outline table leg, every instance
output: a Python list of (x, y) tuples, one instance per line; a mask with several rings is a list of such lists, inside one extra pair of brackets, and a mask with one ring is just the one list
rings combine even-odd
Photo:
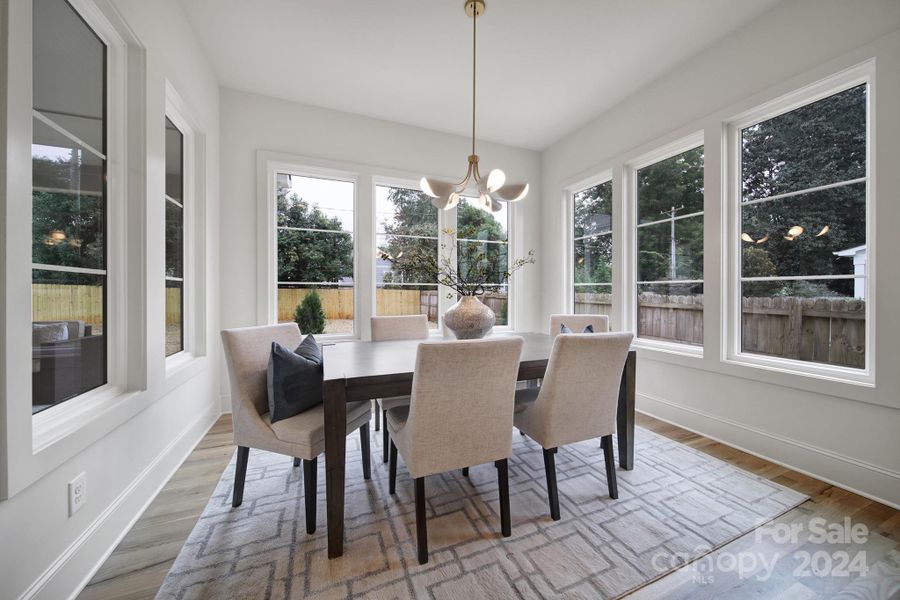
[(619, 461), (620, 467), (626, 470), (632, 470), (634, 466), (635, 407), (635, 382), (636, 352), (632, 350), (628, 354), (621, 378), (619, 393), (617, 413), (617, 430)]
[(347, 409), (345, 380), (340, 380), (325, 381), (324, 391), (325, 441), (326, 485), (328, 548), (328, 557), (332, 559), (343, 555), (345, 479)]

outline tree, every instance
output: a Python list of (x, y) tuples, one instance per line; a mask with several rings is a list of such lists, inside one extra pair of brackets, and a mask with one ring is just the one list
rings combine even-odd
[(292, 193), (289, 197), (279, 193), (277, 200), (277, 223), (279, 227), (315, 229), (321, 231), (298, 231), (294, 229), (281, 229), (278, 233), (278, 280), (285, 282), (337, 282), (344, 278), (353, 277), (353, 240), (351, 234), (342, 232), (340, 219), (328, 216), (313, 204)]
[(307, 334), (320, 334), (324, 332), (325, 326), (326, 316), (322, 306), (321, 299), (317, 291), (313, 290), (305, 295), (303, 299), (298, 305), (295, 310), (294, 319), (302, 333)]

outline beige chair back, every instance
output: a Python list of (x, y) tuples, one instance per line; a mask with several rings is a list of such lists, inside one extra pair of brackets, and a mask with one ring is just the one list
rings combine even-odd
[(617, 406), (621, 376), (633, 337), (632, 332), (592, 334), (561, 334), (556, 337), (543, 381), (534, 406), (528, 410), (529, 430), (535, 433), (535, 439), (547, 449), (615, 433)]
[(561, 325), (564, 324), (574, 333), (582, 333), (585, 327), (592, 325), (595, 333), (605, 333), (609, 331), (609, 317), (606, 315), (590, 314), (553, 314), (550, 318), (550, 336), (555, 337), (560, 333)]
[(259, 416), (268, 412), (267, 382), (266, 377), (272, 342), (276, 341), (292, 351), (301, 343), (301, 334), (296, 323), (228, 329), (221, 332), (225, 355), (230, 378), (232, 414), (234, 425), (234, 434), (237, 444), (259, 447), (254, 441), (261, 435), (267, 437), (272, 435), (270, 426)]
[(407, 316), (380, 316), (370, 317), (372, 341), (406, 340), (411, 339), (426, 339), (429, 335), (427, 315), (409, 315)]
[(403, 457), (411, 476), (416, 478), (507, 458), (511, 455), (515, 390), (523, 339), (517, 336), (475, 340), (425, 342), (419, 345), (413, 381), (409, 416), (407, 423), (410, 455)]

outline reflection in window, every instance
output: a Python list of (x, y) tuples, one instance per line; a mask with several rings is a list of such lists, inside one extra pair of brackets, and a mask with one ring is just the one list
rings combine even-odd
[(276, 171), (277, 227), (277, 285), (278, 289), (277, 318), (279, 322), (297, 321), (303, 333), (351, 334), (353, 330), (354, 310), (353, 296), (354, 276), (353, 228), (354, 214), (354, 183), (346, 181), (300, 176)]
[(165, 197), (166, 271), (165, 275), (166, 287), (165, 307), (166, 311), (166, 357), (184, 350), (184, 194), (184, 136), (170, 120), (165, 118)]
[(106, 311), (106, 165), (106, 46), (65, 0), (46, 0), (33, 3), (33, 122), (32, 161), (33, 192), (32, 291), (33, 344), (32, 357), (32, 409), (34, 414), (107, 383)]
[[(431, 328), (436, 328), (438, 320), (438, 284), (419, 268), (425, 261), (438, 261), (438, 213), (428, 197), (418, 190), (378, 185), (376, 189), (376, 314), (384, 316), (426, 314)], [(391, 259), (403, 259), (396, 264), (392, 264)]]
[(703, 344), (703, 167), (704, 152), (700, 146), (637, 170), (637, 298), (637, 328), (639, 337), (696, 345)]
[(867, 250), (866, 227), (867, 180), (866, 175), (866, 85), (861, 85), (741, 129), (741, 244), (742, 351), (798, 360), (861, 368), (865, 368), (866, 276)]
[(579, 314), (610, 314), (612, 300), (612, 181), (607, 181), (575, 193), (574, 198), (574, 313)]
[(457, 267), (462, 277), (477, 270), (488, 272), (487, 282), (481, 300), (492, 309), (496, 317), (496, 325), (505, 326), (509, 324), (508, 308), (509, 304), (509, 289), (506, 274), (508, 267), (509, 250), (508, 245), (508, 204), (503, 201), (501, 210), (497, 212), (488, 212), (478, 208), (476, 199), (463, 197), (457, 207)]

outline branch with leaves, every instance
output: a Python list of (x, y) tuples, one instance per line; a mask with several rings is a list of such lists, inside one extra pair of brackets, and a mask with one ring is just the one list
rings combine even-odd
[[(418, 246), (408, 248), (394, 256), (383, 250), (379, 253), (381, 258), (391, 263), (392, 267), (407, 274), (408, 278), (423, 282), (436, 282), (453, 290), (461, 296), (472, 296), (483, 295), (488, 287), (505, 284), (516, 271), (536, 262), (534, 250), (529, 250), (526, 257), (517, 259), (509, 265), (504, 256), (502, 262), (497, 254), (480, 249), (471, 254), (467, 254), (461, 265), (454, 264), (453, 255), (447, 244), (442, 242), (438, 254), (426, 247)], [(460, 242), (465, 245), (482, 247), (487, 245), (480, 242)], [(451, 230), (443, 230), (448, 237), (455, 233)]]

